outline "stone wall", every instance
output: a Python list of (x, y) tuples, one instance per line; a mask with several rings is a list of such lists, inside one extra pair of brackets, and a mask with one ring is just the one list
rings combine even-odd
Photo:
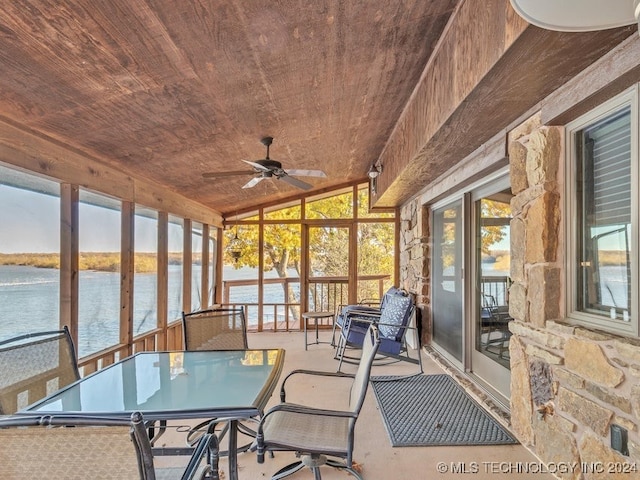
[[(400, 259), (399, 285), (411, 293), (415, 295), (417, 309), (420, 311), (419, 319), (428, 319), (429, 299), (428, 285), (429, 269), (429, 226), (427, 209), (424, 208), (415, 200), (404, 205), (400, 212), (400, 237), (399, 241)], [(429, 340), (430, 335), (428, 322), (421, 321), (421, 344)]]
[[(520, 441), (529, 446), (546, 462), (574, 462), (582, 467), (566, 473), (561, 477), (569, 479), (640, 478), (635, 466), (640, 470), (640, 384), (640, 342), (572, 325), (563, 320), (564, 268), (561, 208), (563, 185), (560, 173), (563, 160), (562, 131), (558, 128), (541, 126), (537, 116), (511, 132), (509, 139), (509, 154), (512, 191), (511, 266), (510, 313), (514, 320), (510, 325), (511, 387), (511, 424)], [(611, 427), (615, 423), (628, 431), (628, 457), (611, 449)], [(631, 471), (625, 473), (614, 470), (626, 468)]]

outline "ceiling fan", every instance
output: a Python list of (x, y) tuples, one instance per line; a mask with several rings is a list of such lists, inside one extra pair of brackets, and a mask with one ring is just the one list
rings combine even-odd
[(326, 177), (325, 172), (318, 170), (309, 170), (295, 169), (283, 170), (281, 162), (269, 158), (269, 148), (273, 141), (273, 137), (263, 137), (260, 142), (267, 147), (266, 158), (253, 161), (241, 160), (254, 168), (251, 170), (242, 170), (222, 172), (211, 172), (202, 174), (204, 178), (216, 178), (241, 175), (253, 175), (254, 177), (241, 188), (252, 188), (264, 179), (274, 177), (298, 188), (305, 190), (311, 189), (312, 185), (293, 177), (299, 176), (320, 177)]
[(539, 27), (551, 30), (574, 32), (594, 31), (630, 25), (639, 21), (640, 9), (640, 0), (510, 0), (515, 11), (528, 22)]

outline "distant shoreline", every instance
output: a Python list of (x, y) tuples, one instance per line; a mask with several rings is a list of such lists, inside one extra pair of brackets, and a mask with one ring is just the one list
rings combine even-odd
[[(0, 265), (27, 266), (38, 268), (60, 269), (60, 255), (56, 253), (27, 253), (5, 254), (0, 253)], [(107, 272), (120, 272), (120, 253), (90, 252), (80, 254), (79, 263), (79, 270), (87, 270)], [(157, 255), (154, 253), (137, 253), (135, 256), (135, 273), (155, 273), (157, 270)], [(182, 253), (169, 253), (169, 265), (180, 265), (182, 262)], [(197, 264), (201, 263), (198, 258)]]

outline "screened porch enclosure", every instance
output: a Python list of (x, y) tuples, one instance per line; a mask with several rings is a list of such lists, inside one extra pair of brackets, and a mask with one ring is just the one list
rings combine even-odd
[[(300, 315), (306, 311), (335, 311), (340, 304), (377, 300), (397, 279), (396, 240), (397, 223), (393, 211), (370, 214), (367, 185), (356, 185), (284, 205), (245, 213), (226, 220), (224, 229), (198, 214), (166, 212), (0, 166), (0, 199), (4, 206), (0, 220), (13, 234), (1, 236), (0, 251), (0, 313), (5, 320), (0, 325), (0, 339), (37, 331), (53, 330), (69, 324), (84, 375), (138, 351), (182, 348), (181, 314), (224, 303), (242, 306), (247, 314), (249, 331), (300, 331)], [(236, 260), (231, 248), (240, 249)]]
[(302, 199), (298, 205), (272, 208), (237, 216), (227, 221), (221, 254), (223, 266), (221, 294), (216, 297), (219, 303), (242, 306), (247, 312), (249, 330), (270, 330), (277, 331), (301, 328), (299, 315), (306, 311), (322, 311), (335, 312), (340, 305), (363, 302), (378, 302), (385, 290), (395, 283), (397, 268), (395, 253), (397, 249), (395, 214), (391, 212), (373, 214), (368, 211), (368, 189), (359, 186), (308, 199)]

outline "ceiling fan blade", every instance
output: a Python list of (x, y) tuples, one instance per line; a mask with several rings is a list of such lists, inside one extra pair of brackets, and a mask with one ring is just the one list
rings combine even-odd
[(216, 172), (207, 172), (202, 174), (203, 178), (218, 178), (231, 176), (246, 175), (255, 173), (254, 171), (244, 170), (237, 170), (239, 171)]
[(289, 184), (301, 189), (306, 190), (312, 189), (312, 185), (297, 179), (285, 174), (279, 177), (278, 178)]
[(258, 184), (264, 177), (262, 177), (258, 176), (250, 180), (250, 181), (241, 187), (244, 188), (242, 189), (251, 188)]
[(247, 160), (241, 160), (244, 162), (250, 165), (256, 169), (258, 171), (266, 172), (270, 172), (272, 170), (269, 168), (264, 166), (259, 163)]
[(320, 177), (326, 177), (326, 175), (323, 171), (319, 170), (292, 169), (286, 171), (287, 174), (293, 176), (299, 176)]

